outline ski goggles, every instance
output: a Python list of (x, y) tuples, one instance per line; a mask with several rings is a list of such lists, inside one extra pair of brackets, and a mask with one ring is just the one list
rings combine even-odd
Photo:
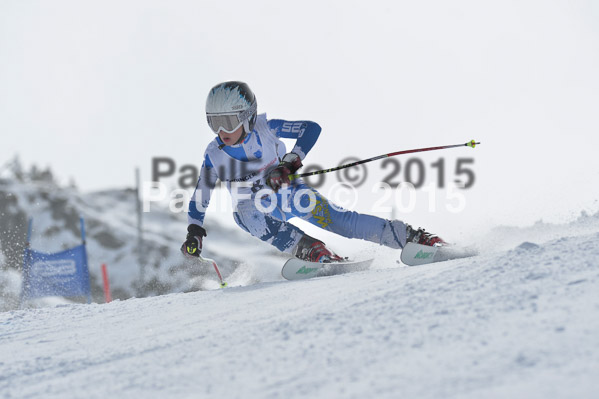
[(227, 133), (231, 133), (238, 129), (242, 125), (251, 118), (251, 116), (257, 111), (257, 104), (255, 101), (249, 108), (241, 112), (231, 113), (207, 114), (207, 121), (214, 133), (217, 133), (221, 130)]

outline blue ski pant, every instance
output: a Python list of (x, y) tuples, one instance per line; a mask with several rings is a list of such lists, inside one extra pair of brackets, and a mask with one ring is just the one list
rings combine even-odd
[(237, 224), (244, 230), (284, 252), (291, 253), (305, 233), (298, 227), (288, 222), (292, 217), (297, 217), (323, 229), (340, 235), (344, 237), (362, 239), (394, 248), (401, 248), (405, 245), (406, 237), (406, 225), (399, 220), (392, 221), (370, 215), (343, 209), (331, 203), (316, 190), (300, 181), (277, 193), (257, 199), (250, 199), (239, 201), (234, 212), (234, 218)]

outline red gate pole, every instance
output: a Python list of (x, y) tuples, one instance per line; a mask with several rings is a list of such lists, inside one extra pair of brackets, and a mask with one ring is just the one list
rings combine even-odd
[(109, 282), (108, 277), (107, 268), (105, 264), (102, 264), (102, 273), (104, 286), (105, 302), (107, 303), (111, 302), (112, 298), (111, 298)]

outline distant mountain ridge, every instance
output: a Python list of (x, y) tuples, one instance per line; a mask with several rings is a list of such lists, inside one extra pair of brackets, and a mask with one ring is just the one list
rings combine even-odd
[[(187, 220), (185, 213), (173, 213), (164, 205), (153, 203), (151, 212), (143, 213), (143, 248), (138, 248), (136, 201), (136, 190), (129, 188), (82, 193), (72, 184), (65, 188), (56, 183), (49, 170), (41, 176), (28, 173), (3, 173), (0, 177), (0, 267), (4, 272), (20, 271), (22, 264), (22, 256), (25, 243), (28, 219), (33, 217), (33, 230), (31, 247), (41, 252), (55, 252), (80, 244), (80, 215), (85, 221), (93, 301), (100, 302), (104, 301), (100, 268), (101, 264), (105, 262), (108, 266), (113, 299), (124, 299), (200, 289), (194, 282), (198, 275), (206, 272), (180, 254), (179, 248), (186, 235)], [(216, 259), (224, 273), (230, 272), (246, 259), (246, 254), (266, 245), (241, 231), (223, 227), (214, 219), (207, 224), (211, 244), (205, 250), (203, 255)], [(14, 303), (17, 293), (10, 289), (0, 287), (0, 295), (11, 296), (10, 302)], [(264, 256), (274, 255), (277, 263), (279, 256), (267, 246)], [(234, 243), (236, 250), (223, 250), (230, 242)], [(138, 262), (141, 254), (143, 267)]]

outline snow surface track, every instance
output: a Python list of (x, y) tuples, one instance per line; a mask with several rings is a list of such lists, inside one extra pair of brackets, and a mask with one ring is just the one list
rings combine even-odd
[(296, 282), (269, 282), (251, 286), (138, 299), (99, 305), (64, 305), (53, 308), (0, 313), (0, 397), (5, 398), (289, 398), (373, 397), (464, 398), (520, 397), (525, 398), (596, 397), (599, 386), (599, 233), (555, 240), (542, 245), (525, 243), (510, 251), (415, 268), (397, 267)]

